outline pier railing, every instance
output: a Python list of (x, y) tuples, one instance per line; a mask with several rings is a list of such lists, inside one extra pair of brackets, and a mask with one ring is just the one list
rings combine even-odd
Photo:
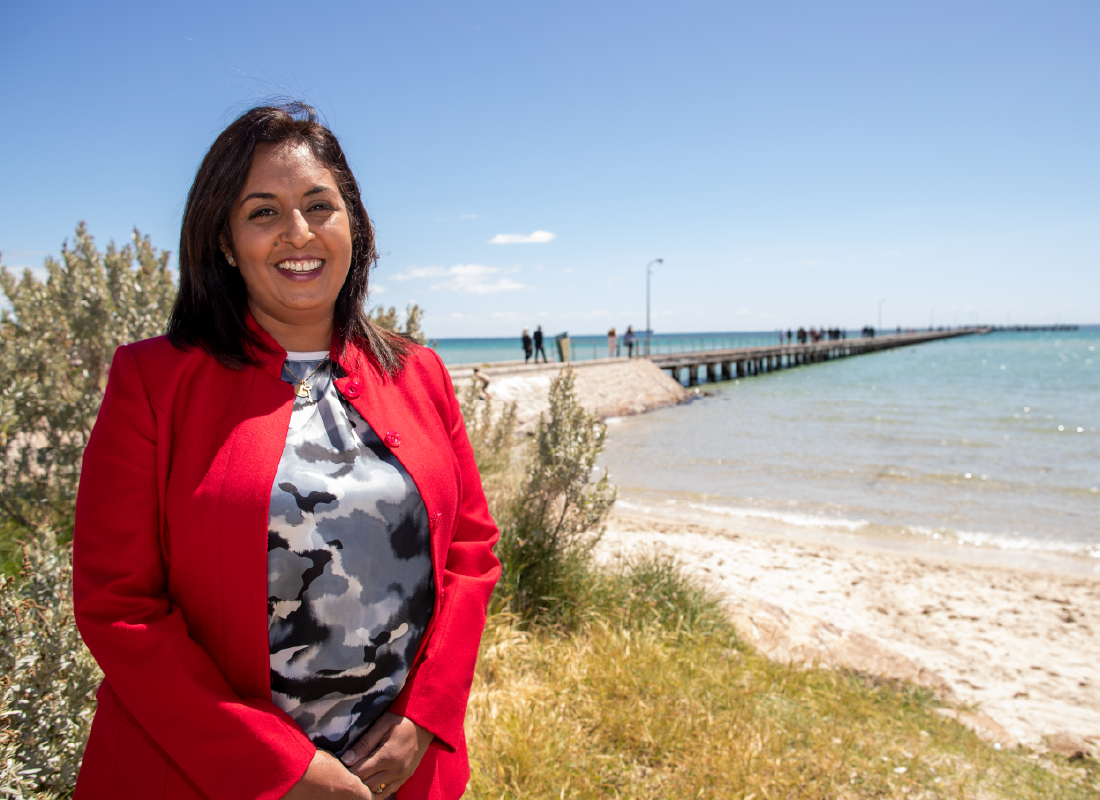
[(894, 334), (871, 337), (825, 340), (814, 343), (777, 344), (648, 356), (650, 360), (661, 369), (669, 370), (674, 378), (680, 381), (682, 372), (686, 369), (688, 386), (698, 385), (702, 371), (707, 382), (744, 377), (771, 371), (936, 340), (987, 332), (988, 329), (974, 328)]

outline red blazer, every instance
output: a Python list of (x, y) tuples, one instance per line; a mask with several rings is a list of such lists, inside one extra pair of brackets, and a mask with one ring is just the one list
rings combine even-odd
[[(161, 336), (117, 349), (103, 404), (85, 452), (77, 503), (73, 559), (75, 612), (78, 628), (105, 675), (76, 791), (77, 800), (211, 798), (229, 800), (281, 798), (303, 774), (316, 750), (297, 724), (271, 702), (267, 610), (267, 531), (271, 488), (284, 446), (293, 403), (293, 389), (279, 377), (286, 351), (249, 320), (273, 352), (257, 354), (262, 365), (234, 372), (200, 350), (179, 351)], [(469, 777), (463, 722), (489, 597), (501, 570), (491, 548), (499, 535), (488, 509), (449, 374), (433, 351), (418, 347), (396, 379), (387, 377), (370, 357), (350, 344), (343, 355), (331, 353), (347, 374), (335, 384), (378, 434), (398, 433), (393, 451), (416, 483), (429, 516), (436, 595), (432, 618), (406, 683), (390, 710), (407, 717), (437, 736), (418, 769), (398, 793), (399, 800), (460, 797)]]

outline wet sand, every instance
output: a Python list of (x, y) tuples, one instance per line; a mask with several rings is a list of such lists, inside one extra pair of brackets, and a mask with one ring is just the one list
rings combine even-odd
[(657, 549), (674, 554), (690, 572), (702, 578), (733, 603), (759, 600), (799, 614), (810, 615), (842, 629), (866, 636), (942, 677), (960, 705), (973, 705), (1001, 725), (1016, 741), (1039, 747), (1043, 736), (1065, 732), (1100, 742), (1100, 577), (1033, 569), (987, 565), (864, 546), (815, 542), (738, 529), (738, 522), (702, 524), (616, 510), (598, 552), (605, 557)]

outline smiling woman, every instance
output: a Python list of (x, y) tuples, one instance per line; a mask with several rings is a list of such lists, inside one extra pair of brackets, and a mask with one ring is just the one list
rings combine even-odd
[[(336, 137), (317, 121), (311, 108), (293, 103), (289, 106), (256, 108), (238, 118), (218, 137), (200, 166), (188, 198), (181, 231), (179, 299), (169, 322), (168, 337), (179, 347), (201, 346), (226, 367), (237, 368), (253, 362), (249, 354), (261, 342), (245, 323), (246, 315), (277, 313), (268, 320), (285, 326), (291, 317), (323, 329), (321, 306), (331, 311), (328, 323), (342, 341), (363, 340), (386, 373), (394, 374), (411, 348), (409, 342), (371, 324), (365, 311), (369, 273), (377, 258), (373, 225), (367, 214), (357, 182)], [(305, 264), (326, 249), (330, 258), (318, 269)], [(291, 273), (302, 272), (305, 284), (324, 278), (308, 288), (295, 287)], [(254, 287), (247, 282), (250, 277), (259, 280)], [(293, 308), (279, 309), (287, 301)]]
[(496, 537), (451, 380), (435, 352), (373, 325), (364, 310), (370, 268), (376, 259), (373, 229), (338, 141), (305, 106), (254, 108), (229, 126), (206, 154), (190, 193), (181, 231), (179, 292), (167, 335), (125, 346), (116, 351), (103, 404), (85, 452), (74, 534), (74, 593), (76, 622), (105, 676), (76, 791), (76, 798), (265, 798), (458, 798), (469, 776), (463, 721), (489, 595), (500, 572), (492, 548)]

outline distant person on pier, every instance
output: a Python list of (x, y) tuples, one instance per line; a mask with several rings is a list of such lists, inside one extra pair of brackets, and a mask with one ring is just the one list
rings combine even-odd
[(623, 337), (623, 341), (628, 351), (628, 358), (633, 358), (633, 351), (636, 337), (631, 326), (629, 324), (627, 330)]
[(537, 364), (539, 355), (541, 353), (544, 363), (549, 363), (544, 348), (544, 336), (540, 323), (537, 327), (533, 337), (534, 347), (534, 356)]
[(807, 340), (807, 333), (804, 327), (799, 327), (797, 334), (797, 339), (800, 344), (805, 344)]
[(609, 357), (614, 357), (615, 355), (616, 346), (618, 339), (616, 330), (613, 326), (608, 333), (608, 345)]
[(793, 337), (791, 329), (787, 329), (786, 336), (787, 344), (790, 345)]
[(532, 355), (533, 343), (532, 339), (529, 333), (529, 328), (524, 327), (521, 341), (525, 356), (525, 363), (529, 361)]

